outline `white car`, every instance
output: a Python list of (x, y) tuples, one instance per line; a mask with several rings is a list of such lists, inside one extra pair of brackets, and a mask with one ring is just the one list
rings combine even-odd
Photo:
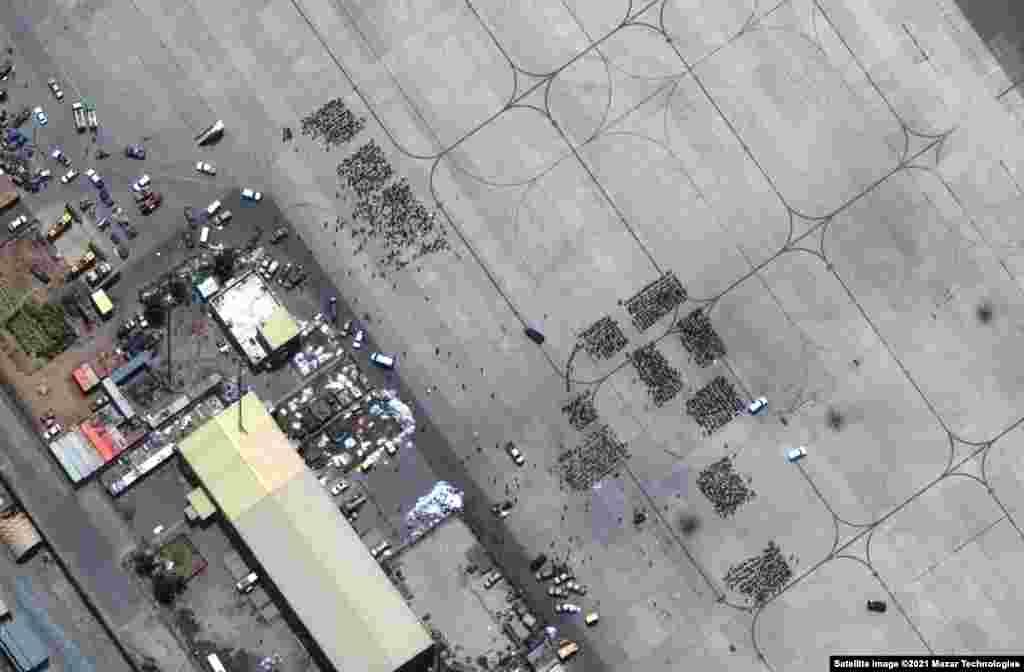
[(332, 486), (329, 493), (333, 496), (337, 496), (349, 489), (350, 485), (347, 481), (342, 480)]
[(241, 197), (243, 200), (247, 200), (255, 202), (259, 202), (262, 198), (262, 193), (254, 190), (250, 188), (244, 188), (241, 193)]
[(207, 215), (212, 216), (220, 209), (221, 205), (221, 201), (215, 199), (206, 209)]
[(371, 556), (376, 559), (382, 559), (382, 555), (386, 552), (390, 550), (391, 545), (388, 541), (384, 541), (370, 549)]
[(101, 177), (95, 169), (90, 168), (84, 173), (92, 183), (92, 184), (98, 188), (101, 188), (103, 185), (103, 181)]
[(364, 331), (360, 329), (355, 334), (352, 344), (352, 349), (358, 350), (362, 347), (365, 335)]
[(764, 397), (759, 397), (748, 404), (748, 412), (752, 415), (756, 415), (763, 411), (768, 406), (768, 400)]
[(50, 78), (48, 81), (48, 85), (52, 92), (55, 98), (59, 101), (63, 101), (64, 94), (59, 84), (55, 78)]
[(573, 604), (569, 603), (560, 603), (555, 606), (556, 613), (563, 614), (573, 614), (580, 613), (581, 609), (578, 605)]
[(523, 466), (525, 463), (525, 458), (521, 452), (511, 441), (505, 444), (505, 451), (516, 466)]
[(786, 453), (786, 458), (789, 462), (794, 463), (804, 458), (807, 454), (807, 450), (805, 446), (798, 446), (798, 447), (789, 449)]
[(28, 222), (28, 218), (26, 215), (22, 215), (15, 218), (8, 226), (8, 230), (12, 233), (16, 231)]
[(209, 175), (216, 175), (216, 170), (215, 166), (209, 163), (200, 161), (196, 163), (195, 167), (198, 172), (203, 173)]
[(52, 172), (48, 169), (43, 169), (38, 174), (39, 179), (49, 180), (52, 176)]
[(388, 370), (393, 369), (395, 364), (395, 356), (378, 352), (374, 352), (370, 356), (371, 363)]
[(72, 168), (66, 174), (61, 177), (61, 183), (67, 184), (76, 179), (79, 174), (78, 171)]
[(151, 177), (147, 174), (143, 174), (137, 181), (132, 184), (132, 189), (136, 192), (140, 192), (148, 187), (151, 183)]
[(48, 121), (48, 117), (41, 107), (36, 107), (33, 111), (37, 121), (42, 126), (47, 125)]
[(55, 437), (62, 432), (62, 427), (59, 423), (55, 423), (43, 432), (43, 439), (49, 440)]

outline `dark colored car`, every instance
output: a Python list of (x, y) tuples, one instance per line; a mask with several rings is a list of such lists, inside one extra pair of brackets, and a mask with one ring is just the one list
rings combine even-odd
[(127, 157), (139, 160), (144, 160), (146, 157), (146, 151), (141, 145), (135, 144), (129, 144), (125, 150), (125, 154)]
[(118, 243), (116, 246), (117, 253), (121, 259), (127, 259), (130, 253), (128, 247), (122, 243)]
[(41, 268), (34, 264), (30, 268), (31, 274), (38, 280), (44, 284), (50, 284), (50, 278), (48, 274)]
[(546, 554), (542, 553), (537, 556), (534, 559), (529, 565), (530, 571), (534, 573), (539, 572), (542, 567), (546, 564), (548, 559)]
[(524, 331), (525, 335), (532, 341), (537, 345), (541, 345), (545, 342), (546, 338), (542, 333), (535, 329), (531, 327), (527, 327)]
[(879, 600), (868, 600), (867, 603), (867, 609), (873, 612), (882, 613), (886, 612), (887, 608), (886, 602)]
[(289, 233), (287, 228), (282, 226), (276, 229), (272, 234), (270, 240), (271, 244), (276, 244), (288, 237)]
[(138, 231), (129, 221), (123, 221), (119, 223), (126, 235), (129, 240), (135, 239), (138, 235)]
[(112, 231), (110, 234), (110, 239), (113, 244), (117, 245), (121, 244), (122, 240), (120, 236), (116, 232)]
[(99, 197), (103, 204), (108, 206), (113, 206), (114, 202), (108, 190), (107, 191), (105, 188), (100, 190)]

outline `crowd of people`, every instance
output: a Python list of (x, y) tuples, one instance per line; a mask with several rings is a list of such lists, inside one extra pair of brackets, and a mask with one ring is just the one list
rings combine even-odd
[(653, 342), (636, 350), (628, 356), (634, 366), (641, 381), (647, 388), (653, 404), (660, 408), (677, 396), (683, 388), (683, 383), (679, 371), (670, 365), (662, 353), (657, 350)]
[[(365, 126), (365, 118), (355, 115), (340, 98), (330, 101), (312, 113), (301, 119), (301, 134), (323, 143), (325, 151), (350, 142)], [(291, 139), (291, 129), (285, 129), (282, 138), (285, 142)]]
[(598, 415), (592, 390), (587, 390), (576, 395), (565, 404), (562, 408), (563, 413), (567, 414), (570, 425), (578, 431), (582, 431), (597, 419)]
[(755, 493), (750, 487), (750, 480), (736, 472), (732, 459), (726, 456), (709, 465), (700, 472), (696, 481), (698, 488), (711, 503), (717, 513), (724, 518), (732, 517), (741, 506), (755, 497)]
[(698, 366), (705, 367), (725, 356), (726, 350), (724, 343), (714, 330), (710, 321), (702, 309), (698, 308), (679, 321), (678, 330), (682, 344)]
[(359, 199), (370, 197), (376, 192), (381, 192), (394, 174), (393, 168), (383, 150), (375, 141), (371, 139), (342, 161), (337, 167), (337, 174), (342, 181), (355, 192)]
[(577, 491), (587, 491), (616, 467), (620, 462), (628, 457), (625, 444), (618, 440), (613, 431), (608, 425), (604, 425), (587, 436), (581, 445), (567, 451), (558, 457), (558, 473), (563, 483)]
[(585, 351), (593, 358), (597, 360), (605, 360), (612, 357), (626, 347), (627, 340), (616, 320), (609, 316), (605, 316), (598, 320), (580, 334), (579, 339)]
[(748, 603), (759, 606), (781, 591), (793, 579), (793, 571), (778, 545), (773, 540), (760, 554), (729, 568), (723, 581), (729, 589), (744, 595)]
[(635, 326), (639, 331), (643, 332), (663, 317), (673, 311), (686, 300), (687, 294), (681, 283), (673, 272), (669, 271), (643, 289), (625, 302), (625, 307)]
[(691, 398), (686, 401), (686, 411), (708, 435), (726, 425), (743, 410), (744, 404), (729, 381), (722, 376), (718, 376), (700, 390)]
[(400, 270), (421, 258), (450, 248), (446, 230), (433, 211), (420, 201), (405, 178), (394, 179), (395, 173), (381, 147), (371, 139), (337, 166), (338, 177), (356, 196), (352, 214), (353, 222), (350, 232), (356, 242), (356, 252), (362, 252), (371, 242), (381, 246), (384, 255), (378, 262), (382, 270)]

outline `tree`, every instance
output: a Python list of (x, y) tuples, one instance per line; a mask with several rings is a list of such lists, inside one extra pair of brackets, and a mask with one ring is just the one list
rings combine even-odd
[(146, 577), (152, 576), (156, 569), (157, 563), (156, 555), (150, 548), (143, 548), (135, 551), (132, 556), (132, 562), (134, 569), (138, 575)]
[(184, 590), (185, 582), (181, 576), (169, 570), (162, 570), (153, 575), (153, 584), (154, 596), (158, 602), (164, 605), (168, 605), (172, 604), (176, 597)]
[(170, 293), (175, 302), (180, 305), (188, 303), (190, 292), (188, 284), (183, 278), (177, 277), (171, 281)]
[(235, 248), (224, 248), (214, 257), (214, 274), (221, 283), (225, 283), (233, 277), (234, 272), (238, 256)]
[(166, 315), (166, 309), (162, 306), (158, 304), (150, 304), (145, 306), (144, 311), (144, 315), (152, 328), (160, 328), (165, 325)]

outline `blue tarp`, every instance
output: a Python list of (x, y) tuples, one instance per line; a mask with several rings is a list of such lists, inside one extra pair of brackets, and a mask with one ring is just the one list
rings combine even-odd
[(152, 357), (152, 353), (148, 351), (144, 351), (134, 357), (125, 364), (111, 373), (110, 378), (115, 384), (119, 384), (133, 375), (149, 363)]

